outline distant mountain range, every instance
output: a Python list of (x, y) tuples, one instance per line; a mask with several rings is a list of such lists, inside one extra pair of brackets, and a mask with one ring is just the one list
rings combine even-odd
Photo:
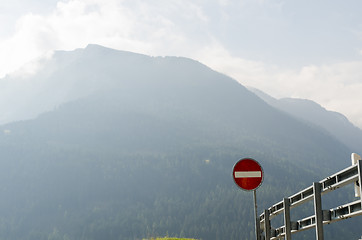
[[(242, 192), (234, 184), (231, 175), (232, 165), (242, 157), (253, 157), (262, 164), (265, 174), (263, 185), (258, 191), (260, 209), (265, 208), (287, 196), (349, 165), (351, 149), (325, 129), (308, 121), (304, 121), (272, 106), (231, 78), (219, 73), (196, 61), (180, 57), (153, 57), (111, 49), (96, 45), (90, 45), (86, 48), (68, 52), (61, 51), (55, 52), (51, 59), (45, 60), (38, 72), (30, 76), (10, 76), (0, 80), (4, 92), (22, 94), (12, 108), (11, 96), (8, 105), (1, 105), (11, 119), (19, 119), (0, 126), (0, 186), (3, 196), (0, 200), (0, 239), (18, 240), (67, 239), (71, 240), (138, 239), (167, 235), (211, 240), (215, 239), (254, 239), (252, 197), (249, 192)], [(360, 218), (329, 230), (324, 235), (329, 239), (339, 239), (342, 235), (349, 239), (356, 239), (359, 235)], [(345, 199), (345, 193), (340, 193), (333, 201)], [(315, 235), (307, 231), (303, 236)], [(23, 83), (30, 88), (21, 89)]]
[(288, 98), (276, 99), (257, 89), (253, 88), (248, 88), (266, 102), (272, 106), (289, 114), (297, 118), (323, 129), (350, 148), (354, 152), (359, 152), (362, 148), (362, 130), (351, 123), (345, 116), (340, 113), (327, 110), (318, 104), (310, 100), (304, 99)]

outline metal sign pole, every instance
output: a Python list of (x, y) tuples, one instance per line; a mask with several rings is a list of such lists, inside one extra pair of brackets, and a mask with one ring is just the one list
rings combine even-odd
[(255, 230), (256, 240), (260, 240), (260, 224), (259, 217), (257, 213), (257, 203), (256, 194), (256, 190), (253, 191), (254, 195), (254, 202), (255, 218)]
[(263, 178), (263, 170), (259, 163), (253, 159), (249, 158), (245, 158), (240, 160), (234, 165), (232, 174), (235, 184), (239, 186), (242, 189), (246, 191), (253, 191), (254, 195), (254, 199), (255, 221), (255, 230), (256, 240), (260, 240), (261, 238), (260, 224), (259, 217), (257, 213), (257, 208), (256, 189), (262, 184)]

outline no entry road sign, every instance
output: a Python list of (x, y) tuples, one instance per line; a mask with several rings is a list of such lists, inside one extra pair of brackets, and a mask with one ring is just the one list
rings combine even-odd
[(261, 184), (263, 180), (263, 171), (259, 163), (253, 159), (249, 158), (245, 158), (240, 160), (234, 165), (233, 170), (233, 178), (235, 182), (238, 186), (244, 190), (249, 191), (251, 191), (257, 189)]

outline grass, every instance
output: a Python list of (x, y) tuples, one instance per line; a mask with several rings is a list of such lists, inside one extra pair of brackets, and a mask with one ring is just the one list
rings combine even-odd
[[(152, 238), (147, 240), (195, 240), (197, 239), (187, 238), (175, 238), (166, 237), (162, 238)], [(148, 239), (143, 239), (146, 240)]]

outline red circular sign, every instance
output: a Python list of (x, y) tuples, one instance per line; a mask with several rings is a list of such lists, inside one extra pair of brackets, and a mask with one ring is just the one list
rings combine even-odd
[(244, 190), (249, 191), (257, 189), (261, 184), (263, 180), (263, 170), (259, 163), (253, 159), (249, 158), (239, 160), (234, 166), (233, 169), (233, 178), (235, 182), (238, 186)]

